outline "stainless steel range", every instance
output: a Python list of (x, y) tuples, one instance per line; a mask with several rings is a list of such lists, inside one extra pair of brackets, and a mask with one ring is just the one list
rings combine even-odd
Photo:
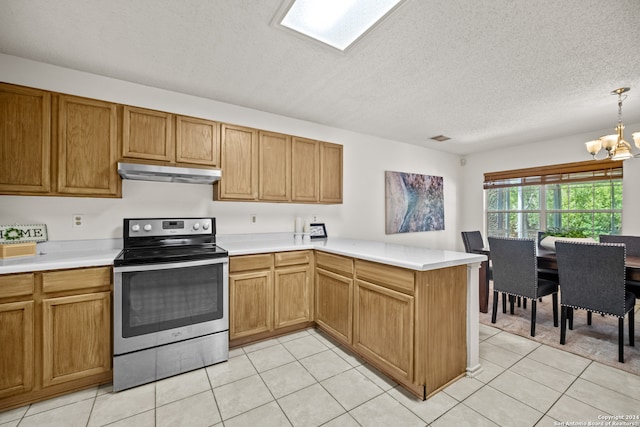
[(216, 245), (216, 229), (215, 218), (152, 218), (148, 219), (124, 219), (123, 230), (124, 248), (114, 261), (114, 335), (113, 390), (118, 391), (227, 360), (228, 356), (228, 252)]

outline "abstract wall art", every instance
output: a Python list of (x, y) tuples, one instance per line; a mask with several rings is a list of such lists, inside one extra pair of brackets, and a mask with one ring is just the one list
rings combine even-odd
[(444, 230), (444, 204), (443, 177), (391, 171), (385, 171), (386, 234)]

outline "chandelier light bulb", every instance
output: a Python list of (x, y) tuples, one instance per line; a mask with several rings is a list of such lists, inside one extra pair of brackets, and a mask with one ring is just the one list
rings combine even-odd
[(585, 143), (588, 152), (593, 156), (594, 156), (601, 150), (602, 146), (602, 142), (599, 138), (598, 140), (593, 140)]
[[(614, 160), (625, 160), (634, 157), (640, 157), (640, 154), (634, 155), (631, 151), (631, 145), (624, 140), (624, 125), (622, 121), (622, 104), (626, 97), (625, 93), (629, 91), (630, 87), (622, 87), (612, 91), (611, 94), (618, 96), (618, 123), (615, 129), (616, 134), (603, 136), (596, 140), (589, 141), (585, 143), (586, 149), (592, 156), (594, 160), (603, 160), (607, 158)], [(635, 145), (640, 149), (640, 132), (636, 132), (632, 134)], [(605, 158), (601, 159), (595, 158), (603, 147), (607, 153)]]
[(618, 143), (618, 135), (616, 134), (610, 134), (612, 135), (608, 135), (601, 137), (602, 145), (602, 147), (608, 151), (612, 150)]

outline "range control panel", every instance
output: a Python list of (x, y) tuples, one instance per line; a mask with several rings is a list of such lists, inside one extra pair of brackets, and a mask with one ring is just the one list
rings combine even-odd
[(126, 232), (129, 237), (167, 236), (176, 235), (215, 235), (215, 228), (212, 224), (213, 218), (194, 218), (172, 219), (152, 218), (150, 219), (131, 219), (125, 220), (125, 224), (128, 224)]

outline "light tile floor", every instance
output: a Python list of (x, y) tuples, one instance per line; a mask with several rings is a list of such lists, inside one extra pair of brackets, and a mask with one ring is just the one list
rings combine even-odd
[[(314, 328), (232, 350), (228, 362), (216, 365), (114, 394), (109, 384), (0, 413), (0, 427), (51, 426), (229, 426), (435, 426), (519, 426), (600, 425), (640, 425), (640, 420), (631, 418), (640, 415), (640, 377), (480, 324), (480, 355), (484, 370), (475, 378), (463, 378), (426, 401), (418, 401), (395, 383)], [(613, 423), (607, 424), (608, 416), (627, 416)]]

